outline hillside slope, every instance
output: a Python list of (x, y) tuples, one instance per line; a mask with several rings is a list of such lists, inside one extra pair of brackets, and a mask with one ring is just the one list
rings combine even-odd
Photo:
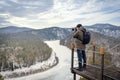
[[(26, 35), (26, 37), (20, 36), (19, 35), (13, 36), (15, 34), (11, 33), (13, 34), (0, 34), (0, 60), (1, 58), (0, 63), (0, 71), (4, 72), (5, 70), (5, 72), (10, 71), (14, 71), (10, 74), (4, 75), (4, 77), (12, 77), (25, 76), (25, 75), (34, 73), (43, 71), (50, 68), (51, 67), (55, 66), (58, 62), (58, 59), (55, 55), (53, 58), (51, 62), (49, 64), (49, 61), (48, 61), (52, 54), (53, 50), (45, 43), (39, 39), (35, 36), (32, 37), (31, 35)], [(35, 69), (31, 70), (31, 66), (36, 65), (36, 63), (41, 63), (41, 66), (40, 65), (39, 69)], [(25, 70), (24, 68), (30, 68), (29, 71), (23, 71)], [(20, 72), (18, 73), (15, 71), (17, 70), (20, 69)], [(43, 64), (42, 62), (45, 62), (43, 61), (47, 61), (44, 65)], [(29, 69), (25, 69), (27, 70)]]
[[(119, 67), (120, 67), (120, 57), (119, 59), (120, 55), (120, 39), (118, 39), (111, 37), (106, 36), (95, 32), (91, 31), (91, 42), (89, 43), (94, 42), (96, 42), (99, 47), (104, 47), (105, 48), (108, 53), (109, 51), (110, 56), (111, 54), (112, 59), (111, 63), (112, 61), (112, 64), (114, 64)], [(70, 43), (75, 41), (74, 40), (72, 37), (72, 35), (71, 35), (66, 38), (60, 41), (60, 44), (65, 46), (70, 47)], [(87, 45), (87, 49), (92, 45), (88, 44), (90, 45)]]

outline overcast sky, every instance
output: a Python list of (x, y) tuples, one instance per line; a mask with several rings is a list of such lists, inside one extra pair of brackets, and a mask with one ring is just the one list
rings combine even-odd
[(0, 0), (0, 27), (11, 26), (11, 25), (16, 26), (28, 27), (33, 28), (44, 28), (53, 26), (66, 27), (73, 27), (80, 23), (84, 25), (90, 25), (98, 23), (109, 23), (120, 26), (120, 0)]

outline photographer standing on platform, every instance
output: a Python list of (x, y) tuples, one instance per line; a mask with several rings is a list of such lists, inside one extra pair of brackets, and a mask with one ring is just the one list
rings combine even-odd
[[(86, 29), (81, 26), (83, 25), (79, 24), (75, 27), (77, 28), (71, 29), (74, 31), (73, 38), (75, 38), (75, 47), (77, 48), (77, 52), (78, 60), (79, 69), (81, 72), (81, 70), (86, 68), (86, 53), (85, 52), (86, 44), (88, 44), (90, 40), (90, 34), (88, 31), (87, 36), (85, 36), (86, 32)], [(83, 58), (83, 62), (82, 60)]]

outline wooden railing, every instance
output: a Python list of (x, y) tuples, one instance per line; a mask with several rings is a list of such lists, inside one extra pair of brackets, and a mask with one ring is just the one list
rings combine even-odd
[[(71, 71), (73, 74), (73, 80), (76, 80), (76, 74), (80, 75), (80, 76), (84, 77), (89, 80), (119, 80), (120, 78), (119, 79), (120, 73), (113, 73), (118, 75), (114, 77), (115, 76), (111, 76), (107, 74), (109, 73), (106, 71), (109, 69), (104, 66), (104, 60), (105, 56), (104, 58), (105, 53), (105, 49), (102, 47), (101, 47), (99, 52), (96, 52), (95, 49), (96, 43), (92, 43), (93, 48), (92, 53), (93, 53), (92, 60), (92, 64), (88, 64), (87, 67), (87, 69), (82, 71), (80, 71), (75, 67), (74, 66), (74, 60), (75, 62), (74, 57), (75, 59), (74, 54), (74, 50), (75, 46), (74, 43), (71, 43), (70, 47), (72, 52), (71, 55)], [(101, 62), (100, 66), (96, 66), (95, 63), (95, 57), (96, 53), (99, 53), (101, 55), (101, 59), (100, 62)], [(96, 70), (94, 71), (93, 71), (92, 70)], [(92, 69), (90, 70), (88, 69)], [(96, 73), (95, 71), (97, 71)]]

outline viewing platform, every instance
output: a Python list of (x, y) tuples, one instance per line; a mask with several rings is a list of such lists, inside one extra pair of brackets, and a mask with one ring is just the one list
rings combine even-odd
[[(101, 70), (100, 66), (94, 65), (87, 65), (86, 69), (82, 70), (84, 71), (79, 71), (77, 67), (76, 69), (75, 67), (71, 69), (71, 70), (74, 75), (74, 80), (77, 80), (75, 79), (76, 75), (77, 74), (89, 80), (102, 80), (101, 78), (102, 74), (101, 76)], [(120, 69), (111, 67), (108, 68), (104, 70), (103, 79), (104, 80), (120, 80), (120, 70), (119, 72)]]
[(93, 49), (92, 64), (87, 65), (85, 70), (84, 68), (82, 71), (79, 71), (78, 67), (74, 67), (74, 46), (72, 43), (71, 48), (72, 52), (71, 57), (71, 73), (73, 73), (73, 80), (76, 80), (76, 75), (79, 75), (87, 79), (88, 80), (120, 80), (120, 68), (117, 67), (113, 65), (112, 64), (108, 66), (104, 65), (105, 59), (104, 61), (105, 56), (104, 55), (105, 53), (104, 48), (100, 48), (100, 52), (99, 52), (101, 57), (100, 58), (100, 65), (95, 64), (95, 51), (94, 47), (95, 49), (95, 45), (93, 46), (94, 48)]

